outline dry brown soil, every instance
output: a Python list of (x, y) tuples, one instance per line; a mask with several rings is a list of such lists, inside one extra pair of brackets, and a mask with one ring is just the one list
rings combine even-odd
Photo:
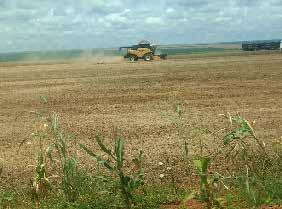
[[(36, 156), (36, 142), (26, 143), (18, 150), (19, 145), (23, 140), (32, 138), (31, 133), (41, 128), (35, 117), (24, 112), (39, 110), (45, 110), (57, 112), (65, 129), (77, 135), (77, 140), (92, 147), (96, 146), (93, 139), (98, 134), (105, 136), (108, 140), (116, 132), (127, 139), (126, 150), (129, 156), (141, 149), (145, 151), (145, 163), (148, 171), (158, 176), (158, 162), (166, 159), (176, 159), (182, 155), (182, 141), (176, 135), (176, 128), (170, 116), (173, 112), (174, 105), (181, 102), (185, 107), (185, 112), (188, 121), (199, 120), (202, 125), (213, 131), (218, 131), (226, 121), (218, 114), (229, 112), (234, 113), (238, 111), (249, 120), (256, 120), (255, 128), (258, 136), (266, 142), (277, 140), (281, 142), (282, 130), (282, 54), (260, 54), (255, 55), (170, 59), (162, 61), (132, 63), (125, 61), (102, 62), (98, 63), (90, 60), (58, 63), (0, 63), (0, 162), (3, 167), (2, 180), (5, 184), (27, 179), (32, 177)], [(78, 147), (76, 151), (82, 162), (87, 162), (85, 155)], [(48, 97), (48, 104), (42, 104), (38, 98), (43, 95)], [(198, 139), (194, 138), (196, 144)]]

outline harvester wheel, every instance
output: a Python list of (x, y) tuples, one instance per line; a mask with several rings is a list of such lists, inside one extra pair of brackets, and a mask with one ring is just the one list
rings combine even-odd
[(144, 60), (147, 61), (151, 61), (153, 58), (151, 54), (147, 54), (144, 56)]
[(129, 58), (129, 62), (130, 61), (132, 62), (137, 61), (137, 57), (133, 56), (130, 56)]

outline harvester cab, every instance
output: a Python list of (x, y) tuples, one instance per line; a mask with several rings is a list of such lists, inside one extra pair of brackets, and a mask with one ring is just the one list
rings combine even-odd
[(149, 44), (151, 43), (147, 41), (142, 41), (137, 45), (135, 45), (127, 47), (121, 47), (119, 48), (120, 52), (122, 49), (127, 49), (127, 52), (125, 56), (124, 54), (124, 58), (128, 58), (131, 61), (136, 61), (139, 59), (143, 59), (146, 61), (150, 61), (154, 59), (166, 59), (167, 55), (168, 54), (160, 54), (162, 53), (156, 54), (156, 52), (157, 46)]

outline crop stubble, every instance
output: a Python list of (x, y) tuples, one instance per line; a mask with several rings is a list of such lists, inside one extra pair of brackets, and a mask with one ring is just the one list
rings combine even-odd
[[(65, 128), (76, 135), (78, 140), (91, 146), (95, 147), (94, 137), (98, 134), (105, 136), (107, 141), (117, 132), (126, 138), (127, 142), (126, 151), (130, 155), (138, 150), (143, 149), (146, 154), (146, 168), (149, 173), (156, 172), (158, 161), (163, 161), (168, 155), (172, 159), (180, 159), (182, 152), (182, 142), (176, 135), (176, 128), (169, 115), (173, 114), (173, 105), (180, 103), (184, 104), (187, 121), (197, 121), (200, 117), (201, 125), (215, 131), (221, 127), (217, 124), (224, 124), (224, 119), (217, 114), (229, 112), (234, 113), (238, 111), (250, 120), (257, 119), (256, 127), (259, 137), (266, 141), (273, 140), (281, 140), (282, 132), (281, 128), (282, 116), (282, 54), (261, 54), (260, 55), (213, 57), (192, 58), (140, 63), (117, 62), (100, 64), (84, 60), (79, 62), (49, 63), (24, 63), (0, 64), (0, 156), (4, 165), (3, 182), (18, 179), (24, 180), (30, 178), (35, 159), (35, 143), (25, 144), (18, 153), (18, 147), (22, 139), (31, 138), (31, 133), (40, 127), (35, 118), (28, 114), (21, 114), (25, 111), (42, 110), (57, 111)], [(42, 104), (39, 100), (40, 95), (48, 96), (48, 104)], [(78, 148), (77, 153), (81, 160), (87, 162), (83, 152)], [(194, 137), (195, 144), (198, 139)]]

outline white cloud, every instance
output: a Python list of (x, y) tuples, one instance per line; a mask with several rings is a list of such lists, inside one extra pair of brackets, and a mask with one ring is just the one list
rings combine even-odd
[(173, 8), (167, 8), (166, 11), (166, 13), (171, 13), (175, 12), (175, 9)]
[(115, 13), (107, 15), (104, 19), (106, 20), (104, 21), (116, 22), (120, 22), (122, 23), (127, 22), (127, 18), (123, 16), (122, 15), (117, 13)]
[(147, 17), (145, 20), (146, 23), (149, 24), (159, 25), (163, 25), (164, 23), (163, 19), (160, 17)]
[(224, 22), (228, 22), (232, 21), (232, 18), (230, 17), (217, 17), (216, 19), (215, 17), (215, 22), (219, 23)]
[[(34, 50), (50, 48), (73, 48), (108, 47), (131, 44), (145, 38), (161, 43), (186, 43), (205, 42), (228, 41), (250, 39), (281, 38), (282, 31), (281, 18), (282, 0), (191, 0), (187, 1), (181, 0), (145, 0), (141, 1), (131, 0), (48, 0), (43, 1), (33, 0), (0, 0), (0, 39), (7, 43), (0, 46), (0, 52), (15, 50)], [(7, 44), (9, 40), (12, 44)]]

